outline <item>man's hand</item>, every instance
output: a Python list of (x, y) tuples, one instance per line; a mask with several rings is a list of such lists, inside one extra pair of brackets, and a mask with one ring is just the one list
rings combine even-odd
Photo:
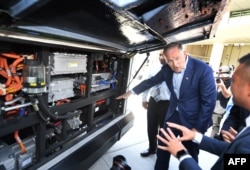
[(217, 87), (221, 89), (222, 95), (226, 98), (232, 97), (231, 96), (232, 94), (230, 88), (227, 88), (225, 85), (223, 80), (221, 80), (220, 83), (216, 83)]
[(183, 136), (182, 136), (178, 139), (181, 141), (193, 140), (195, 136), (196, 131), (192, 130), (189, 129), (184, 126), (179, 125), (179, 124), (168, 122), (167, 121), (167, 125), (172, 128), (178, 129), (178, 130), (182, 131)]
[(183, 150), (183, 149), (186, 150), (186, 148), (184, 146), (179, 140), (173, 133), (170, 128), (167, 128), (167, 133), (162, 127), (160, 130), (165, 138), (164, 138), (159, 135), (157, 135), (157, 137), (159, 140), (165, 144), (165, 146), (158, 145), (157, 147), (160, 149), (170, 152), (172, 155), (176, 157), (178, 151)]
[(144, 109), (147, 109), (148, 107), (148, 102), (142, 102), (142, 105)]
[(224, 88), (225, 86), (224, 81), (220, 79), (220, 82), (216, 82), (217, 87)]
[(130, 91), (127, 92), (115, 98), (118, 99), (126, 99), (133, 93)]
[(231, 127), (230, 127), (228, 131), (222, 130), (221, 132), (223, 140), (229, 143), (231, 143), (236, 137), (236, 136), (238, 133), (236, 130)]

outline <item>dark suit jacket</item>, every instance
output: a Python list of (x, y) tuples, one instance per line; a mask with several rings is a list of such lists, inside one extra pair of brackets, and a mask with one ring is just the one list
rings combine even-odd
[(199, 60), (189, 57), (185, 72), (183, 78), (180, 89), (180, 95), (178, 100), (174, 91), (172, 80), (173, 76), (173, 72), (168, 65), (164, 65), (160, 71), (153, 77), (144, 81), (132, 89), (137, 94), (138, 94), (155, 85), (163, 81), (166, 82), (171, 93), (170, 101), (168, 110), (166, 116), (165, 120), (167, 121), (169, 117), (173, 114), (177, 106), (179, 112), (181, 124), (191, 129), (194, 128), (203, 133), (204, 133), (211, 124), (211, 119), (213, 111), (215, 106), (216, 98), (216, 91), (215, 82), (212, 70), (207, 64)]
[[(211, 153), (218, 155), (219, 157), (215, 164), (214, 165), (211, 169), (212, 170), (223, 170), (224, 168), (224, 163), (223, 156), (225, 153), (232, 154), (250, 154), (250, 141), (249, 143), (250, 137), (250, 127), (249, 127), (244, 131), (231, 143), (229, 143), (215, 139), (205, 136), (204, 135), (200, 144), (200, 149), (202, 149)], [(180, 162), (179, 169), (182, 170), (199, 170), (201, 169), (198, 165), (193, 158), (187, 158)]]
[(247, 116), (248, 118), (249, 112), (249, 111), (243, 108), (236, 105), (233, 105), (233, 106), (230, 111), (229, 115), (226, 119), (222, 126), (221, 130), (227, 130), (225, 131), (229, 130), (230, 127), (233, 127), (236, 131), (240, 132), (245, 126), (245, 120)]

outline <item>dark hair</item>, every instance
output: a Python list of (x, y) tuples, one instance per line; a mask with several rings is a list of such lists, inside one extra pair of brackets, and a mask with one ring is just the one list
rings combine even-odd
[(238, 59), (238, 62), (243, 65), (242, 69), (240, 69), (240, 73), (238, 73), (242, 76), (240, 77), (246, 81), (250, 81), (250, 73), (249, 75), (250, 71), (250, 53), (247, 54)]
[(250, 53), (247, 54), (238, 59), (238, 62), (241, 64), (245, 64), (245, 66), (249, 67), (250, 65)]
[(110, 170), (131, 170), (131, 167), (127, 164), (126, 159), (123, 155), (118, 155), (114, 157), (113, 160), (113, 164)]
[(163, 48), (163, 53), (165, 54), (168, 49), (169, 51), (169, 49), (177, 47), (179, 50), (182, 50), (183, 48), (182, 44), (178, 42), (172, 42), (168, 44)]

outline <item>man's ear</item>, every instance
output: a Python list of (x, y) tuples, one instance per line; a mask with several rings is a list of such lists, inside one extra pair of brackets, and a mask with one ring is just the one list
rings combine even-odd
[(247, 96), (250, 96), (250, 81), (248, 81), (245, 86), (245, 89)]
[(247, 95), (250, 96), (250, 81), (247, 85)]

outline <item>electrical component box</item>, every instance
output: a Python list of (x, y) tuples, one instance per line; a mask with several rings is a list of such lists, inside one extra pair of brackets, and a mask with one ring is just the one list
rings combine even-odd
[(64, 53), (54, 52), (56, 53), (52, 53), (52, 55), (49, 60), (51, 68), (51, 75), (65, 74), (80, 73), (86, 73), (87, 71), (87, 55), (81, 54), (76, 54)]
[(70, 78), (66, 78), (65, 77), (61, 78), (56, 78), (52, 79), (49, 85), (49, 91), (48, 98), (48, 102), (51, 102), (67, 98), (74, 97), (75, 93), (74, 95), (73, 86), (74, 80)]
[(112, 84), (116, 82), (116, 81), (112, 76), (110, 73), (96, 73), (98, 74), (93, 74), (92, 77), (91, 88), (91, 92), (94, 92), (110, 88)]

